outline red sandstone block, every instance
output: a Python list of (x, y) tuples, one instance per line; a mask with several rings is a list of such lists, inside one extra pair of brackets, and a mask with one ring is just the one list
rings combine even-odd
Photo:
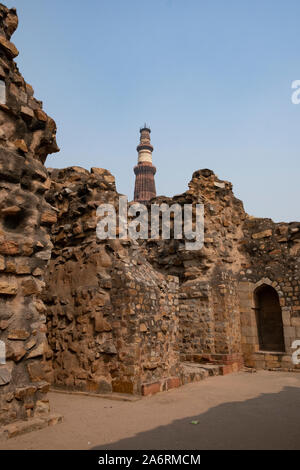
[(225, 375), (229, 374), (233, 372), (232, 367), (232, 365), (222, 365), (224, 366), (220, 366), (220, 369), (221, 375)]
[(221, 375), (226, 375), (232, 373), (237, 372), (243, 367), (243, 363), (242, 361), (238, 361), (231, 364), (227, 364), (220, 366), (220, 371)]
[(232, 372), (237, 372), (241, 369), (241, 365), (238, 363), (236, 362), (231, 365), (232, 369)]
[(181, 382), (179, 378), (180, 377), (174, 377), (167, 379), (167, 390), (174, 389), (172, 388), (177, 388), (181, 386)]
[(156, 382), (154, 383), (146, 384), (142, 384), (142, 394), (143, 396), (147, 396), (160, 392), (161, 390), (162, 383), (160, 382)]

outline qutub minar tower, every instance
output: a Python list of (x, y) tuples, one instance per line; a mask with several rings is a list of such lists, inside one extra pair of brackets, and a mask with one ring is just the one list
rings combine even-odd
[(156, 197), (156, 190), (154, 176), (156, 172), (156, 168), (152, 164), (152, 156), (153, 148), (150, 137), (151, 129), (145, 124), (143, 128), (140, 129), (140, 142), (137, 147), (138, 155), (138, 165), (134, 167), (134, 172), (136, 176), (134, 196), (134, 201), (141, 203), (146, 203), (152, 198)]

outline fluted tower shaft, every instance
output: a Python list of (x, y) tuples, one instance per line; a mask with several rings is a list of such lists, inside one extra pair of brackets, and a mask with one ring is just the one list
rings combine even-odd
[(144, 127), (140, 129), (140, 142), (137, 148), (138, 154), (138, 164), (134, 168), (134, 172), (136, 176), (135, 185), (134, 197), (134, 201), (145, 204), (152, 198), (156, 197), (156, 192), (155, 181), (154, 176), (156, 172), (156, 168), (152, 164), (152, 157), (153, 147), (151, 144), (150, 134), (151, 132), (150, 128), (145, 125)]

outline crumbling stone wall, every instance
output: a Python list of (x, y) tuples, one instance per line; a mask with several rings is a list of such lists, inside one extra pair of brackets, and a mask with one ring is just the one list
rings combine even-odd
[(160, 388), (174, 385), (171, 379), (179, 376), (179, 355), (176, 349), (176, 336), (178, 332), (178, 279), (170, 276), (165, 276), (155, 271), (143, 256), (138, 244), (132, 240), (99, 240), (96, 236), (96, 209), (102, 203), (111, 203), (118, 209), (119, 198), (112, 175), (105, 170), (94, 168), (90, 172), (77, 167), (51, 171), (52, 185), (46, 199), (57, 208), (58, 222), (52, 228), (53, 252), (46, 280), (46, 287), (43, 298), (47, 306), (47, 325), (49, 348), (47, 355), (48, 363), (48, 379), (58, 387), (102, 393), (113, 391), (127, 393), (146, 393), (149, 384), (158, 383)]
[(236, 364), (240, 367), (242, 358), (240, 320), (236, 273), (246, 261), (239, 249), (238, 241), (243, 237), (242, 226), (246, 216), (242, 202), (235, 198), (232, 191), (232, 183), (220, 180), (211, 170), (205, 169), (194, 172), (188, 191), (171, 199), (161, 197), (151, 201), (158, 203), (165, 202), (170, 206), (175, 203), (182, 205), (203, 203), (204, 207), (204, 246), (199, 250), (185, 250), (185, 237), (181, 240), (169, 240), (149, 241), (144, 244), (149, 261), (160, 271), (179, 276), (180, 282), (180, 304), (179, 308), (180, 328), (179, 346), (182, 360), (202, 362), (211, 361), (224, 364)]
[(50, 186), (50, 180), (43, 164), (47, 155), (58, 150), (55, 138), (56, 128), (54, 121), (42, 110), (42, 103), (34, 98), (32, 87), (26, 83), (13, 59), (18, 55), (18, 51), (10, 39), (18, 24), (18, 20), (15, 9), (8, 9), (0, 3), (0, 77), (2, 89), (0, 107), (0, 340), (5, 344), (6, 362), (0, 366), (0, 425), (21, 419), (45, 415), (50, 410), (46, 394), (48, 386), (44, 379), (41, 363), (45, 345), (45, 308), (38, 296), (44, 286), (43, 274), (51, 254), (52, 245), (47, 227), (57, 218), (43, 196)]
[[(187, 192), (173, 198), (157, 197), (153, 202), (185, 205), (203, 203), (205, 210), (205, 244), (200, 250), (186, 251), (183, 240), (149, 240), (138, 244), (132, 240), (97, 240), (96, 235), (96, 210), (99, 204), (111, 202), (117, 209), (118, 197), (113, 176), (106, 170), (94, 168), (91, 172), (77, 167), (61, 170), (50, 170), (51, 182), (44, 164), (47, 155), (57, 151), (55, 122), (43, 111), (41, 102), (35, 99), (32, 87), (25, 82), (14, 61), (19, 52), (10, 40), (18, 24), (16, 11), (0, 4), (0, 340), (5, 346), (5, 363), (0, 365), (0, 425), (35, 416), (46, 416), (50, 410), (46, 394), (49, 380), (57, 387), (103, 392), (150, 393), (175, 386), (185, 381), (179, 361), (212, 362), (240, 366), (243, 357), (246, 365), (270, 368), (291, 368), (291, 347), (294, 340), (300, 338), (300, 295), (299, 282), (300, 222), (274, 224), (270, 219), (257, 219), (247, 215), (241, 202), (233, 196), (231, 183), (220, 180), (210, 169), (195, 171)], [(278, 294), (282, 311), (285, 352), (259, 351), (257, 316), (254, 300), (256, 289), (264, 285), (272, 286)]]
[[(180, 333), (179, 346), (182, 360), (202, 362), (207, 360), (240, 366), (243, 358), (247, 366), (262, 368), (297, 368), (291, 363), (292, 342), (300, 337), (299, 321), (300, 301), (299, 275), (300, 233), (300, 222), (275, 224), (271, 219), (257, 219), (246, 214), (241, 202), (233, 196), (231, 183), (221, 180), (210, 170), (204, 169), (194, 173), (188, 191), (171, 199), (160, 197), (150, 201), (158, 203), (165, 202), (170, 206), (174, 203), (185, 204), (203, 203), (205, 211), (205, 245), (200, 251), (187, 251), (184, 246), (185, 240), (171, 240), (149, 241), (143, 244), (149, 260), (155, 268), (165, 273), (178, 275), (180, 280), (180, 290), (179, 325)], [(260, 351), (258, 336), (257, 309), (255, 305), (255, 292), (258, 287), (265, 284), (272, 286), (278, 294), (282, 310), (283, 328), (285, 343), (285, 353)]]
[[(300, 338), (300, 257), (300, 222), (284, 223), (275, 223), (270, 219), (260, 219), (249, 217), (245, 221), (243, 228), (244, 237), (240, 241), (241, 250), (247, 257), (248, 262), (239, 273), (239, 290), (242, 331), (242, 346), (246, 364), (260, 368), (281, 368), (288, 369), (300, 367), (291, 363), (292, 345), (293, 341)], [(275, 289), (279, 297), (282, 313), (285, 353), (274, 351), (259, 351), (258, 327), (255, 312), (256, 308), (254, 294), (256, 289), (264, 285), (268, 285)]]

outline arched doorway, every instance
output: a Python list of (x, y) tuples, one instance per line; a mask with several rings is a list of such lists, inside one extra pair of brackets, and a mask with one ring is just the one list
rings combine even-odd
[(257, 325), (260, 350), (264, 351), (285, 352), (283, 329), (282, 316), (281, 308), (277, 291), (271, 286), (264, 284), (256, 289), (254, 294), (255, 298), (256, 314)]

